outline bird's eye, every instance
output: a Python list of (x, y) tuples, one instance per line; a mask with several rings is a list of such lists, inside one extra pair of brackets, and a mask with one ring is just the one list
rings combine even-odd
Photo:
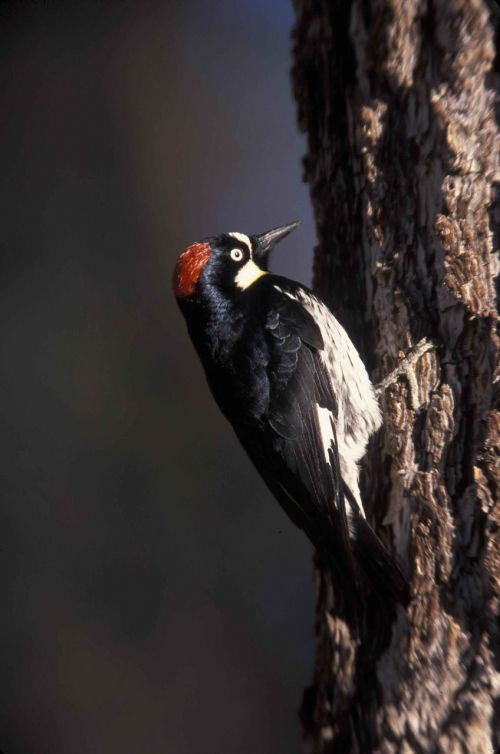
[(244, 255), (243, 251), (241, 249), (237, 248), (233, 248), (230, 253), (231, 258), (233, 261), (238, 262), (242, 260)]

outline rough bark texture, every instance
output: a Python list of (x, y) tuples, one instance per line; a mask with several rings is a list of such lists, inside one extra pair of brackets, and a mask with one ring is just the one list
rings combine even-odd
[(364, 463), (364, 497), (379, 533), (398, 556), (411, 581), (412, 603), (393, 620), (367, 598), (364, 632), (358, 644), (336, 612), (334, 588), (318, 564), (317, 655), (313, 686), (305, 693), (302, 716), (309, 751), (316, 752), (484, 754), (498, 750), (500, 725), (498, 608), (500, 592), (499, 505), (500, 482), (498, 388), (498, 323), (494, 274), (498, 256), (500, 208), (495, 188), (499, 180), (499, 130), (495, 114), (498, 86), (494, 8), (480, 0), (296, 0), (294, 80), (300, 124), (309, 139), (304, 172), (311, 189), (319, 240), (315, 261), (315, 285), (358, 344), (377, 381), (424, 335), (436, 344), (417, 364), (418, 406), (411, 400), (409, 379), (401, 378), (386, 391), (383, 401), (385, 425)]

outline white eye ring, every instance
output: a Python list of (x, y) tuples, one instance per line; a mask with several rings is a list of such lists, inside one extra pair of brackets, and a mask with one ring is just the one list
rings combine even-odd
[(231, 259), (236, 262), (238, 262), (242, 260), (244, 255), (243, 251), (239, 248), (233, 248), (230, 253)]

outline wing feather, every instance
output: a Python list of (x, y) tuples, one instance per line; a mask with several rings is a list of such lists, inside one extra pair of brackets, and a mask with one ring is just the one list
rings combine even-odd
[(301, 507), (307, 507), (308, 519), (312, 521), (318, 538), (327, 540), (330, 546), (332, 534), (337, 542), (342, 544), (343, 560), (352, 563), (346, 507), (339, 463), (335, 423), (338, 415), (337, 400), (320, 353), (324, 346), (318, 325), (300, 303), (280, 291), (266, 320), (270, 356), (268, 371), (270, 390), (270, 399), (267, 420), (275, 439), (273, 445), (286, 469), (282, 476), (282, 486), (292, 500), (297, 500), (296, 488), (302, 490)]

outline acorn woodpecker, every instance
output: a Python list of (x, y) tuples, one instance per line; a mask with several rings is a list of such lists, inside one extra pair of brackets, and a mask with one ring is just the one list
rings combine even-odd
[(299, 225), (294, 222), (255, 236), (232, 232), (191, 244), (178, 258), (173, 275), (174, 291), (215, 400), (264, 480), (293, 522), (304, 531), (345, 590), (358, 591), (361, 578), (380, 595), (406, 604), (409, 590), (405, 578), (365, 518), (358, 483), (358, 464), (365, 452), (368, 439), (381, 425), (381, 415), (374, 388), (363, 364), (348, 335), (324, 303), (307, 287), (268, 271), (269, 251)]

